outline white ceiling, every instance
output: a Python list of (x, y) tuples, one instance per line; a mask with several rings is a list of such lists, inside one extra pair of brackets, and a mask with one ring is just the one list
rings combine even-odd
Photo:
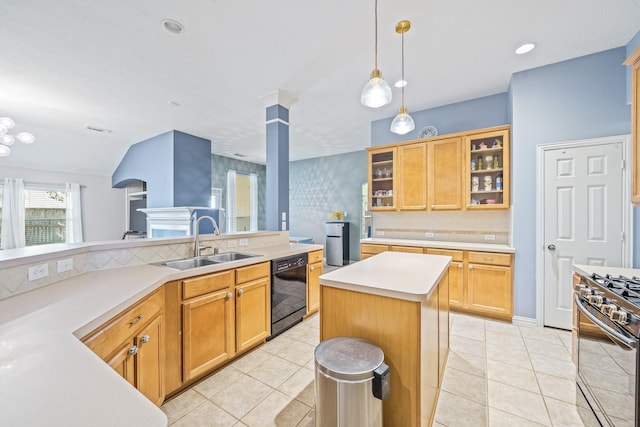
[[(280, 88), (298, 98), (290, 110), (290, 160), (296, 160), (359, 150), (370, 145), (370, 121), (395, 115), (400, 103), (399, 89), (394, 89), (393, 103), (375, 111), (361, 106), (358, 96), (373, 67), (374, 0), (121, 0), (99, 1), (75, 0), (0, 0), (0, 115), (14, 118), (17, 131), (31, 131), (38, 139), (31, 147), (16, 143), (11, 156), (0, 159), (0, 165), (111, 176), (130, 145), (174, 128), (212, 141), (212, 152), (232, 157), (237, 153), (247, 155), (243, 160), (265, 163), (265, 106), (261, 97)], [(547, 0), (525, 1), (503, 0), (379, 0), (379, 65), (387, 82), (399, 80), (401, 38), (393, 31), (398, 20), (409, 19), (413, 26), (405, 36), (406, 104), (409, 112), (506, 91), (512, 73), (624, 45), (640, 30), (640, 0)], [(177, 20), (187, 28), (183, 35), (166, 33), (160, 22), (167, 17)], [(538, 47), (529, 55), (515, 56), (514, 49), (524, 41), (535, 41)], [(85, 129), (89, 125), (113, 130), (107, 135)]]

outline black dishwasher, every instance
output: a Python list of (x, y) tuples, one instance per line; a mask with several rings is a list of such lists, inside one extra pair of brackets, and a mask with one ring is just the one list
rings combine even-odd
[(268, 339), (271, 339), (298, 323), (302, 321), (303, 317), (306, 312), (306, 278), (308, 259), (308, 253), (302, 253), (294, 256), (272, 260), (271, 265), (271, 335)]

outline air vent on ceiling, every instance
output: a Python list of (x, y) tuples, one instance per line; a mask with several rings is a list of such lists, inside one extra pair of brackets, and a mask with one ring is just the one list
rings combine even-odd
[(95, 126), (88, 125), (87, 124), (86, 129), (96, 132), (100, 133), (107, 134), (112, 132), (112, 130), (104, 128), (97, 127)]
[(238, 153), (233, 154), (238, 157), (247, 157), (247, 155)]

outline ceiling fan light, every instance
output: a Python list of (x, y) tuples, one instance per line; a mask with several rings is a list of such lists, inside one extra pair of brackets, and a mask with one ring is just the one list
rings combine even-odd
[(36, 141), (34, 135), (28, 132), (20, 132), (22, 133), (18, 133), (15, 137), (15, 139), (22, 143), (26, 144), (30, 144)]
[(13, 145), (15, 142), (15, 138), (11, 135), (6, 134), (1, 136), (0, 137), (0, 143), (6, 145)]
[(398, 114), (393, 120), (390, 127), (390, 131), (399, 135), (403, 135), (415, 129), (415, 123), (412, 117), (409, 115), (404, 107), (401, 107)]
[(0, 157), (5, 157), (10, 155), (11, 151), (9, 147), (4, 145), (0, 145)]
[[(391, 88), (388, 83), (384, 80), (379, 72), (376, 68), (372, 73), (372, 77), (371, 78), (364, 87), (361, 94), (361, 101), (362, 105), (372, 108), (378, 108), (390, 103), (392, 99), (392, 93)], [(376, 70), (378, 71), (378, 75), (374, 74)]]
[(15, 121), (8, 117), (1, 117), (0, 120), (0, 125), (2, 125), (7, 128), (5, 129), (10, 129), (14, 127), (15, 125)]

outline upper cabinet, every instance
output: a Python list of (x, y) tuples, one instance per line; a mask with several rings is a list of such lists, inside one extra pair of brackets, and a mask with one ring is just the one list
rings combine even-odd
[(632, 203), (635, 205), (640, 205), (640, 105), (640, 46), (627, 59), (624, 64), (631, 67), (632, 94), (631, 99), (631, 117), (632, 139), (632, 155), (633, 159), (632, 182)]
[(375, 149), (369, 150), (369, 169), (368, 167), (370, 185), (369, 186), (370, 190), (369, 194), (370, 198), (369, 202), (371, 210), (396, 210), (396, 204), (395, 200), (396, 194), (394, 174), (395, 172), (396, 148), (386, 148), (384, 149)]
[(399, 210), (425, 210), (427, 206), (427, 174), (425, 173), (427, 169), (427, 144), (424, 142), (401, 146), (397, 148), (398, 158), (398, 165), (397, 170), (398, 182)]
[(509, 161), (510, 157), (509, 150), (509, 129), (504, 129), (470, 135), (466, 137), (465, 147), (467, 155), (467, 174), (466, 209), (503, 209), (509, 207)]
[(421, 140), (393, 144), (368, 149), (369, 161), (369, 208), (374, 211), (415, 211), (501, 209), (509, 209), (510, 165), (510, 152), (509, 125), (445, 135)]

